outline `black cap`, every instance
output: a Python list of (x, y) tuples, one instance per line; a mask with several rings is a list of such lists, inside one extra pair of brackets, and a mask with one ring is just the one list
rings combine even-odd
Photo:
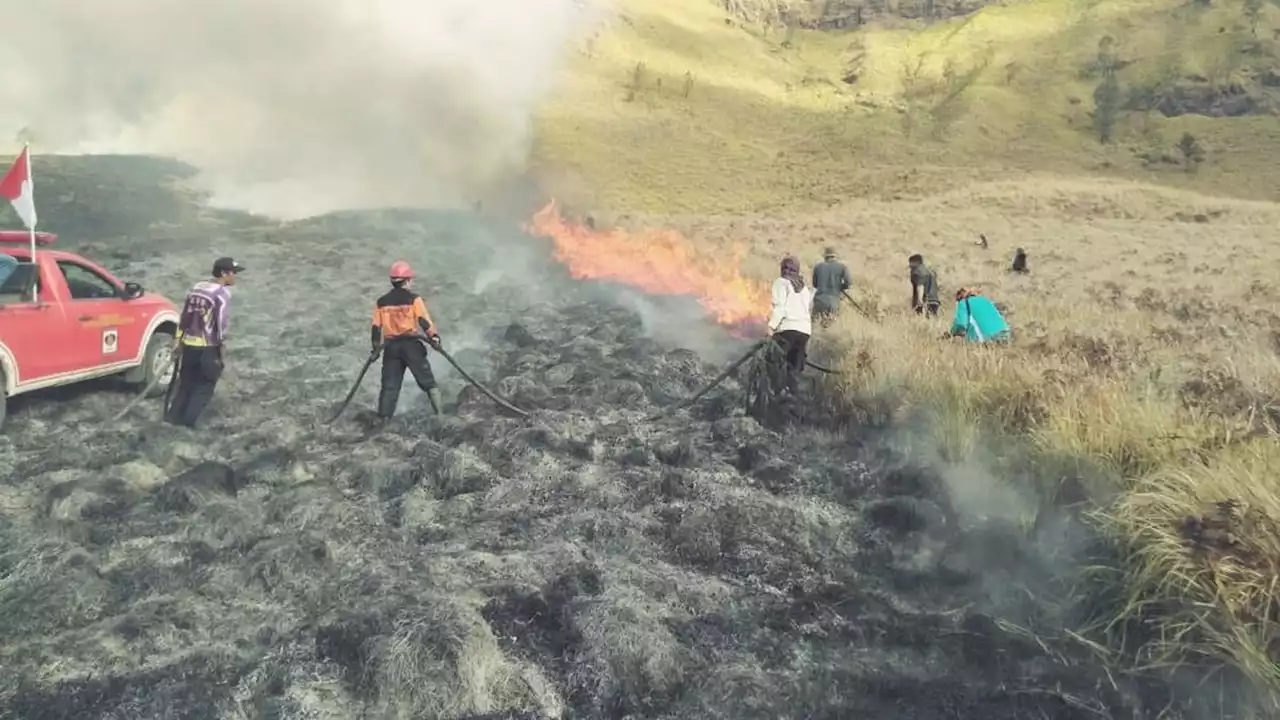
[(221, 257), (214, 261), (212, 275), (217, 278), (226, 273), (238, 273), (244, 271), (245, 267), (230, 257)]

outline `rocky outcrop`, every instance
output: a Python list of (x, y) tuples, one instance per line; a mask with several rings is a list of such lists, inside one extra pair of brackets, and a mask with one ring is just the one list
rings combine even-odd
[(1262, 86), (1270, 88), (1280, 88), (1280, 68), (1270, 68), (1265, 70), (1259, 71), (1256, 78)]
[(842, 29), (855, 28), (876, 20), (891, 18), (930, 20), (942, 20), (970, 14), (990, 5), (1004, 3), (996, 0), (827, 0), (818, 0), (814, 5), (814, 26), (823, 29)]
[(1256, 97), (1244, 85), (1237, 83), (1218, 85), (1207, 83), (1177, 85), (1159, 99), (1156, 107), (1164, 116), (1171, 117), (1189, 114), (1203, 115), (1211, 117), (1234, 117), (1265, 113), (1267, 104), (1264, 98)]
[(1202, 76), (1187, 76), (1168, 87), (1157, 91), (1137, 89), (1131, 92), (1126, 109), (1139, 111), (1154, 110), (1167, 117), (1176, 117), (1184, 115), (1200, 115), (1210, 117), (1235, 117), (1273, 114), (1278, 106), (1273, 83), (1280, 83), (1280, 73), (1270, 70), (1258, 74), (1254, 82), (1215, 83)]

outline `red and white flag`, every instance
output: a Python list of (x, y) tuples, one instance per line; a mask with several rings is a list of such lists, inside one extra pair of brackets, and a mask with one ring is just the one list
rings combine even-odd
[(34, 201), (34, 194), (28, 147), (24, 147), (23, 151), (17, 158), (12, 166), (0, 181), (0, 195), (8, 199), (27, 228), (34, 230), (37, 220), (37, 216)]

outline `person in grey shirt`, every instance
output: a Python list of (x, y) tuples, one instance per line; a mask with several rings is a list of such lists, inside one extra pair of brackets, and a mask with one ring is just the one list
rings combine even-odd
[(912, 309), (918, 314), (926, 314), (930, 317), (936, 317), (940, 309), (936, 273), (926, 265), (922, 255), (914, 254), (909, 257), (909, 275), (912, 288)]
[(828, 327), (838, 310), (842, 295), (850, 289), (852, 284), (850, 273), (846, 265), (838, 260), (833, 246), (824, 249), (824, 261), (815, 265), (812, 274), (812, 282), (815, 292), (813, 309), (823, 328)]

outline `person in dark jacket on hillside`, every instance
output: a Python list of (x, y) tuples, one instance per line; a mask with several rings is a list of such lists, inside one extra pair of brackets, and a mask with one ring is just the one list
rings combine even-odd
[(820, 322), (822, 327), (828, 327), (839, 309), (841, 298), (852, 286), (851, 275), (846, 265), (838, 260), (834, 247), (827, 247), (824, 252), (824, 260), (815, 266), (812, 273), (812, 282), (814, 289), (814, 314)]
[(1027, 254), (1024, 248), (1017, 248), (1011, 264), (1011, 272), (1021, 274), (1029, 274), (1029, 270), (1027, 262)]

